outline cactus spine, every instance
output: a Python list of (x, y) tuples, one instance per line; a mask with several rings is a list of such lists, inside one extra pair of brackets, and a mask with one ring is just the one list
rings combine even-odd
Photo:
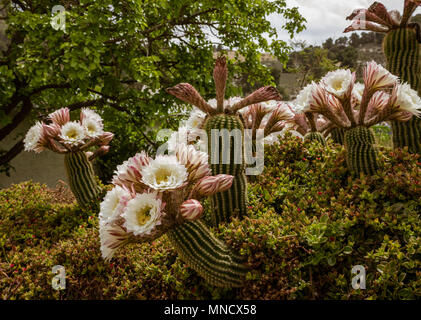
[[(210, 117), (204, 126), (208, 136), (208, 149), (210, 166), (213, 175), (222, 174), (228, 174), (234, 176), (233, 184), (229, 190), (215, 194), (211, 197), (212, 211), (211, 216), (214, 227), (220, 223), (229, 221), (233, 216), (240, 217), (246, 216), (247, 190), (247, 181), (244, 173), (245, 167), (243, 156), (243, 146), (244, 128), (242, 122), (238, 117), (233, 115), (220, 114)], [(229, 136), (229, 148), (224, 147), (224, 138), (219, 136), (219, 144), (212, 140), (212, 130), (217, 130), (218, 133), (224, 134), (222, 129), (227, 129), (226, 134), (230, 134), (237, 128), (241, 133), (241, 141), (236, 142), (241, 144), (241, 154), (237, 156), (241, 157), (241, 163), (235, 163), (235, 144), (234, 137)], [(229, 150), (229, 164), (223, 164), (223, 153)], [(218, 153), (219, 159), (218, 163), (212, 163), (212, 158), (215, 153)], [(216, 146), (219, 149), (211, 149)]]
[(373, 133), (371, 129), (363, 126), (357, 126), (357, 127), (346, 130), (345, 135), (345, 139), (346, 159), (348, 168), (356, 175), (363, 173), (367, 175), (373, 175), (378, 168), (376, 151), (374, 146), (375, 140)]
[(334, 143), (342, 145), (344, 144), (344, 140), (345, 130), (342, 128), (334, 128), (330, 133), (332, 139)]
[(83, 151), (78, 151), (76, 152), (72, 152), (65, 154), (65, 165), (69, 181), (70, 187), (74, 195), (78, 202), (82, 206), (86, 206), (92, 202), (92, 201), (97, 199), (101, 191), (101, 189), (96, 182), (94, 173), (92, 165), (88, 159), (87, 154)]
[(223, 242), (214, 237), (208, 228), (199, 220), (186, 222), (168, 232), (168, 237), (171, 243), (172, 243), (183, 260), (208, 282), (214, 286), (231, 288), (232, 287), (238, 287), (242, 286), (247, 272), (248, 271), (241, 258), (234, 255)]
[[(419, 45), (416, 33), (416, 29), (412, 28), (397, 28), (389, 31), (384, 39), (383, 47), (386, 57), (388, 70), (392, 73), (400, 77), (402, 81), (409, 83), (414, 90), (421, 94), (421, 81), (420, 77), (421, 71), (421, 65), (419, 62)], [(413, 117), (407, 122), (392, 121), (393, 143), (395, 148), (402, 148), (407, 146), (410, 153), (421, 153), (421, 118)]]
[(319, 143), (324, 146), (326, 146), (326, 142), (322, 134), (318, 132), (308, 132), (304, 137), (304, 141), (315, 141)]

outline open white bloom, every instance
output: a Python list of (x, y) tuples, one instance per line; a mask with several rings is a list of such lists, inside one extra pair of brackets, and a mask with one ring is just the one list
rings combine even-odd
[(124, 207), (122, 200), (130, 197), (130, 193), (124, 189), (119, 186), (115, 186), (112, 190), (108, 191), (106, 195), (100, 205), (100, 211), (99, 215), (100, 221), (100, 225), (111, 222), (118, 218), (123, 211)]
[(357, 99), (358, 103), (360, 103), (362, 99), (362, 97), (364, 90), (365, 87), (363, 83), (357, 82), (356, 84), (355, 82), (352, 93), (355, 98)]
[(161, 209), (162, 204), (161, 200), (156, 198), (156, 193), (141, 193), (143, 194), (138, 194), (132, 199), (128, 201), (127, 206), (122, 216), (125, 220), (124, 225), (128, 231), (133, 233), (136, 236), (149, 235), (153, 231), (156, 226), (161, 224), (162, 208)]
[(353, 80), (352, 72), (348, 69), (339, 69), (337, 70), (328, 72), (322, 79), (321, 82), (326, 90), (330, 93), (334, 95), (339, 98), (343, 98), (347, 92)]
[(316, 82), (312, 82), (303, 88), (299, 93), (293, 103), (295, 111), (299, 113), (307, 109), (310, 105), (313, 98), (313, 92), (316, 86)]
[(42, 150), (39, 145), (39, 143), (43, 135), (43, 128), (42, 123), (38, 121), (36, 124), (29, 129), (24, 139), (24, 149), (27, 151), (34, 151), (39, 152)]
[(179, 187), (186, 182), (188, 175), (186, 167), (180, 163), (175, 156), (168, 156), (158, 155), (154, 160), (150, 160), (149, 164), (142, 168), (141, 173), (143, 183), (152, 188), (158, 190), (168, 190), (175, 189)]
[(78, 122), (74, 121), (66, 123), (61, 129), (61, 133), (60, 136), (66, 144), (67, 143), (77, 145), (77, 144), (82, 143), (86, 136), (84, 127)]
[(186, 126), (180, 126), (176, 132), (173, 132), (167, 142), (168, 146), (168, 152), (173, 153), (177, 146), (177, 145), (181, 144), (186, 145), (188, 144), (189, 128)]
[(102, 126), (102, 119), (100, 115), (94, 111), (88, 108), (82, 108), (81, 110), (81, 114), (80, 114), (82, 125), (86, 119), (90, 119), (97, 122)]
[(186, 126), (189, 128), (201, 128), (204, 122), (206, 117), (206, 113), (205, 113), (196, 107), (193, 107), (193, 109), (190, 116), (187, 121)]
[(417, 116), (421, 115), (421, 99), (418, 95), (416, 91), (411, 88), (409, 84), (405, 83), (403, 84), (399, 84), (397, 87), (397, 99), (396, 103), (400, 108)]
[(93, 138), (97, 137), (104, 133), (102, 123), (99, 122), (92, 118), (84, 118), (84, 119), (82, 122), (82, 126), (84, 127), (86, 135)]

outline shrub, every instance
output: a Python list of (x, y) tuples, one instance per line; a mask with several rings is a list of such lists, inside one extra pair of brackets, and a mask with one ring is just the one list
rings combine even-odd
[[(134, 244), (121, 249), (110, 263), (104, 262), (100, 256), (97, 218), (89, 213), (83, 213), (74, 205), (58, 205), (50, 202), (43, 187), (30, 183), (25, 183), (0, 192), (3, 238), (0, 271), (5, 276), (0, 279), (0, 290), (3, 299), (213, 299), (221, 298), (248, 299), (413, 299), (421, 297), (421, 190), (420, 185), (421, 171), (419, 155), (410, 154), (405, 150), (390, 150), (380, 147), (379, 160), (380, 170), (372, 177), (363, 176), (353, 180), (346, 168), (344, 149), (329, 143), (326, 147), (301, 140), (288, 134), (279, 143), (265, 149), (265, 172), (249, 184), (249, 216), (242, 220), (235, 219), (212, 230), (245, 258), (250, 269), (244, 288), (228, 289), (215, 288), (207, 284), (180, 260), (165, 236), (149, 244)], [(45, 221), (37, 225), (48, 236), (42, 241), (27, 243), (15, 234), (32, 231), (26, 224), (34, 214)], [(67, 290), (56, 291), (51, 288), (52, 266), (61, 264), (66, 268)], [(351, 268), (356, 265), (364, 265), (367, 276), (366, 290), (354, 290), (351, 286)], [(61, 226), (63, 234), (58, 234), (58, 221), (67, 226)], [(15, 203), (5, 208), (6, 199)], [(14, 225), (16, 215), (21, 221)]]
[(13, 185), (8, 189), (0, 190), (0, 233), (3, 237), (2, 244), (4, 249), (8, 250), (16, 246), (34, 246), (42, 244), (48, 246), (53, 244), (60, 239), (69, 237), (74, 229), (84, 222), (89, 223), (92, 213), (88, 211), (83, 211), (77, 206), (73, 204), (67, 204), (57, 203), (57, 191), (48, 189), (45, 185), (29, 182)]

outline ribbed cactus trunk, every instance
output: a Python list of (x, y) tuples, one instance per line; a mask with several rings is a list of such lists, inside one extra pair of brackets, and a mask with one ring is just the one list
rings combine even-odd
[(345, 143), (347, 167), (354, 174), (358, 176), (361, 172), (367, 175), (372, 175), (378, 170), (377, 153), (374, 146), (375, 142), (374, 134), (370, 128), (360, 126), (346, 130), (344, 139)]
[(65, 165), (69, 181), (70, 187), (78, 203), (82, 206), (86, 206), (97, 200), (101, 192), (101, 189), (96, 182), (94, 173), (92, 165), (89, 160), (85, 152), (80, 151), (78, 152), (73, 152), (65, 154)]
[(167, 233), (168, 238), (184, 261), (209, 283), (215, 286), (228, 288), (235, 287), (240, 287), (244, 284), (245, 276), (248, 270), (241, 258), (233, 254), (225, 244), (215, 237), (212, 234), (202, 221), (198, 220), (196, 221), (186, 222)]
[[(247, 182), (245, 174), (245, 168), (243, 151), (244, 149), (243, 139), (244, 135), (244, 128), (242, 123), (238, 116), (221, 114), (212, 117), (207, 120), (205, 127), (208, 137), (208, 147), (210, 166), (213, 175), (222, 174), (234, 175), (233, 184), (229, 190), (215, 194), (211, 197), (212, 211), (211, 215), (213, 225), (216, 226), (223, 222), (229, 222), (232, 217), (242, 217), (246, 215), (247, 192)], [(219, 136), (219, 144), (216, 145), (212, 138), (212, 130), (217, 130), (216, 132), (223, 133), (222, 129), (226, 129), (228, 134), (233, 133), (234, 128), (241, 132), (241, 141), (234, 141), (234, 137), (230, 136), (229, 141), (229, 145), (224, 147), (223, 137)], [(223, 152), (229, 152), (229, 163), (223, 164)], [(219, 156), (219, 163), (212, 163), (213, 156), (216, 152)], [(241, 143), (241, 149), (235, 150), (235, 143)], [(235, 163), (236, 152), (241, 162)]]
[[(391, 73), (400, 77), (401, 81), (409, 83), (414, 90), (421, 94), (421, 65), (419, 61), (419, 44), (416, 36), (416, 32), (414, 28), (400, 28), (389, 31), (384, 40), (383, 47), (386, 56), (387, 64), (387, 68)], [(412, 119), (406, 122), (392, 121), (391, 123), (392, 127), (394, 148), (404, 148), (406, 145), (411, 153), (421, 153), (421, 119), (412, 116)]]
[(322, 145), (325, 146), (326, 144), (326, 142), (322, 134), (318, 132), (308, 132), (304, 137), (304, 141), (316, 141)]
[(334, 128), (330, 133), (332, 139), (334, 143), (342, 145), (344, 144), (344, 141), (345, 129), (341, 128)]

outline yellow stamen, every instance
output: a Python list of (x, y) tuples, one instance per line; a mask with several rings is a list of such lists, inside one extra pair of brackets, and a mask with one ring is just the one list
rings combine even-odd
[(162, 182), (167, 182), (169, 177), (171, 176), (171, 171), (166, 168), (159, 168), (156, 173), (155, 175), (156, 179), (156, 181), (159, 185)]
[(150, 216), (150, 212), (152, 208), (153, 207), (147, 206), (143, 208), (142, 208), (136, 213), (137, 221), (139, 225), (144, 225), (148, 220), (149, 222)]

